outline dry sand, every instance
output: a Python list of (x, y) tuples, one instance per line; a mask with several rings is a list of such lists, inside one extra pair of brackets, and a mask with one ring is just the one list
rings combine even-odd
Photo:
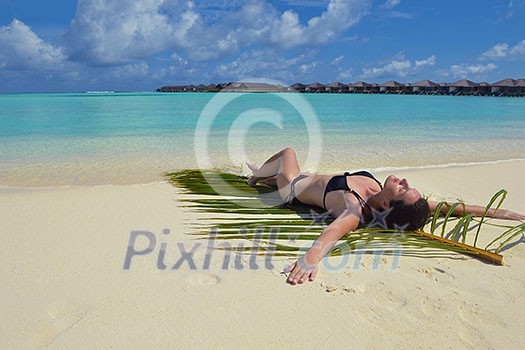
[[(213, 259), (209, 270), (202, 269), (204, 250), (198, 248), (195, 253), (196, 270), (190, 270), (186, 260), (177, 270), (158, 270), (157, 263), (161, 242), (166, 243), (165, 263), (171, 267), (180, 257), (179, 241), (188, 253), (195, 244), (188, 223), (197, 221), (197, 215), (180, 206), (178, 190), (165, 182), (139, 185), (119, 185), (29, 188), (0, 188), (0, 231), (3, 248), (0, 257), (0, 330), (0, 349), (38, 348), (85, 349), (102, 348), (268, 348), (272, 349), (327, 348), (407, 348), (411, 349), (476, 348), (515, 349), (525, 344), (522, 326), (525, 309), (523, 294), (525, 283), (525, 244), (519, 243), (504, 252), (505, 266), (495, 266), (452, 253), (440, 258), (401, 256), (397, 269), (391, 270), (392, 257), (383, 257), (377, 270), (372, 269), (372, 256), (364, 256), (357, 270), (351, 263), (333, 273), (322, 267), (315, 282), (299, 286), (288, 286), (279, 270), (292, 260), (274, 260), (275, 269), (221, 270), (222, 259)], [(525, 161), (451, 168), (415, 170), (397, 173), (408, 178), (412, 185), (435, 198), (457, 199), (484, 205), (497, 190), (504, 188), (510, 191), (504, 207), (525, 213), (525, 189), (522, 183)], [(154, 251), (147, 255), (133, 257), (129, 270), (122, 269), (130, 235), (135, 229), (153, 232), (157, 241)], [(147, 248), (148, 240), (141, 236), (136, 243), (136, 250)], [(484, 240), (494, 237), (496, 230), (483, 230)], [(332, 257), (329, 262), (334, 265), (341, 261)]]

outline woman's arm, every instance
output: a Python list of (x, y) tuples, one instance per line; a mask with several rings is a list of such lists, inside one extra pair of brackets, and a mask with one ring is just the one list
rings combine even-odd
[(319, 262), (345, 234), (357, 228), (359, 224), (359, 217), (353, 212), (346, 210), (329, 225), (323, 231), (303, 257), (298, 260), (293, 264), (284, 270), (285, 273), (291, 272), (287, 279), (287, 283), (294, 284), (303, 284), (306, 280), (313, 281), (317, 274)]
[[(488, 217), (510, 220), (525, 221), (525, 215), (519, 213), (504, 209), (497, 209), (490, 208), (486, 215)], [(461, 215), (473, 214), (477, 216), (482, 216), (486, 209), (484, 206), (464, 204), (456, 206), (453, 212), (454, 215), (463, 216)], [(428, 200), (431, 211), (434, 212), (440, 202)], [(446, 203), (448, 205), (443, 205), (440, 210), (440, 214), (446, 214), (452, 204)]]

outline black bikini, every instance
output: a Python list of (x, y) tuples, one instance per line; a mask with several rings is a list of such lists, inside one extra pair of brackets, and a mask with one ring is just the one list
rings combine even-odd
[(352, 173), (346, 172), (342, 175), (333, 176), (328, 182), (324, 192), (323, 201), (323, 205), (326, 210), (326, 197), (328, 193), (333, 191), (342, 190), (347, 191), (351, 193), (357, 198), (363, 208), (365, 206), (370, 210), (369, 206), (355, 190), (349, 188), (346, 179), (347, 176), (364, 176), (372, 179), (377, 182), (382, 191), (382, 186), (380, 182), (370, 173), (366, 171), (359, 171)]
[[(366, 171), (360, 171), (352, 173), (346, 172), (345, 171), (344, 175), (337, 175), (332, 177), (328, 182), (324, 192), (323, 199), (323, 206), (326, 210), (326, 195), (330, 192), (334, 191), (341, 190), (347, 191), (353, 194), (358, 200), (362, 207), (367, 207), (370, 212), (371, 210), (369, 206), (356, 191), (351, 189), (348, 185), (346, 179), (347, 176), (364, 176), (372, 179), (377, 182), (381, 189), (383, 189), (381, 183), (370, 173)], [(308, 177), (307, 175), (301, 174), (292, 181), (290, 185), (290, 194), (286, 201), (292, 205), (305, 205), (296, 198), (295, 190), (295, 186), (297, 182), (304, 178)]]
[(303, 179), (309, 176), (308, 175), (302, 174), (298, 176), (291, 182), (290, 187), (290, 193), (286, 199), (286, 202), (293, 206), (304, 206), (305, 204), (301, 202), (296, 198), (295, 187), (296, 183), (302, 179)]

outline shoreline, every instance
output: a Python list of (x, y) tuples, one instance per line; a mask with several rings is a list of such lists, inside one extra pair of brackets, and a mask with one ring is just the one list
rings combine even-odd
[[(139, 180), (131, 181), (119, 177), (119, 181), (109, 181), (101, 182), (88, 176), (84, 181), (69, 183), (54, 183), (50, 181), (47, 182), (37, 177), (33, 178), (33, 184), (26, 180), (27, 183), (8, 183), (0, 181), (0, 192), (15, 189), (37, 189), (60, 188), (90, 186), (110, 186), (143, 185), (161, 183), (166, 181), (162, 174), (175, 171), (180, 171), (188, 169), (196, 169), (197, 167), (192, 168), (180, 169), (167, 169), (156, 176), (148, 176), (152, 180), (144, 181)], [(359, 168), (338, 169), (334, 167), (333, 170), (326, 171), (323, 173), (334, 174), (346, 171), (354, 171), (365, 170), (374, 173), (389, 173), (387, 172), (398, 173), (409, 172), (421, 170), (464, 168), (486, 165), (525, 162), (525, 158), (512, 158), (510, 159), (505, 159), (486, 161), (462, 162), (455, 162), (443, 164), (434, 164), (418, 166), (392, 166), (372, 168), (363, 167)], [(217, 169), (227, 171), (240, 175), (249, 176), (249, 171), (245, 167), (239, 168), (230, 167), (218, 168)], [(35, 180), (38, 183), (34, 184)], [(0, 174), (2, 169), (0, 167)]]

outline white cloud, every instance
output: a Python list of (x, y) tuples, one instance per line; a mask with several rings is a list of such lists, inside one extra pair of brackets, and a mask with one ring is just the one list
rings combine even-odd
[[(167, 13), (163, 7), (165, 0), (153, 0), (131, 1), (124, 5), (118, 0), (108, 0), (104, 1), (92, 0), (79, 0), (77, 13), (65, 35), (66, 43), (72, 56), (77, 60), (94, 64), (111, 64), (126, 63), (136, 59), (141, 59), (170, 48), (170, 42), (176, 42), (182, 45), (186, 39), (185, 36), (199, 16), (188, 6), (179, 13)], [(176, 28), (172, 25), (173, 21), (171, 15), (177, 19)]]
[(320, 61), (315, 61), (313, 62), (305, 63), (299, 66), (299, 71), (304, 75), (308, 75), (310, 74), (322, 64)]
[(510, 0), (508, 6), (508, 11), (506, 15), (506, 19), (508, 20), (513, 18), (514, 14), (514, 5), (512, 0)]
[(219, 15), (206, 16), (207, 7), (215, 7), (214, 3), (206, 4), (200, 3), (198, 8), (191, 1), (163, 0), (147, 0), (130, 2), (124, 7), (121, 0), (79, 0), (77, 15), (71, 23), (65, 37), (71, 55), (74, 59), (96, 65), (123, 64), (147, 58), (160, 52), (182, 50), (188, 58), (195, 60), (210, 60), (226, 56), (248, 48), (264, 45), (277, 48), (291, 49), (300, 46), (325, 44), (332, 41), (367, 14), (372, 0), (330, 0), (326, 9), (320, 16), (310, 18), (306, 25), (302, 24), (298, 14), (291, 9), (280, 13), (266, 0), (253, 0), (223, 4)]
[(387, 78), (394, 78), (392, 77), (402, 78), (416, 74), (423, 68), (428, 66), (432, 66), (436, 63), (436, 59), (434, 55), (422, 60), (417, 60), (413, 63), (401, 54), (391, 60), (385, 65), (380, 67), (366, 68), (362, 69), (363, 73), (360, 77), (364, 79), (376, 78), (380, 77)]
[(490, 49), (482, 54), (482, 57), (492, 59), (505, 58), (508, 54), (508, 44), (504, 43), (500, 43), (495, 45)]
[(140, 62), (138, 63), (128, 64), (116, 67), (111, 70), (110, 75), (117, 79), (132, 79), (143, 78), (148, 75), (149, 67), (145, 62)]
[(341, 55), (339, 56), (333, 60), (332, 60), (330, 64), (337, 67), (340, 66), (340, 65), (344, 58), (344, 55)]
[(525, 40), (523, 40), (510, 49), (510, 55), (513, 56), (525, 56)]
[(237, 81), (249, 78), (258, 77), (276, 79), (286, 82), (294, 82), (298, 79), (303, 80), (304, 76), (310, 73), (315, 69), (319, 67), (321, 63), (313, 60), (312, 53), (306, 53), (295, 57), (285, 58), (274, 53), (263, 50), (254, 50), (242, 53), (239, 57), (230, 62), (221, 64), (216, 67), (215, 72), (217, 76), (226, 80), (233, 80)]
[(338, 73), (337, 80), (344, 81), (349, 81), (353, 76), (353, 70), (352, 68), (348, 68), (350, 69), (342, 70)]
[[(151, 79), (166, 77), (181, 79), (196, 77), (211, 79), (218, 77), (231, 77), (238, 79), (249, 76), (266, 76), (284, 80), (313, 78), (329, 61), (321, 63), (312, 52), (316, 47), (343, 40), (349, 28), (357, 23), (369, 12), (373, 0), (330, 0), (308, 1), (309, 6), (315, 3), (306, 13), (318, 12), (307, 17), (297, 10), (307, 2), (282, 10), (269, 0), (231, 0), (218, 2), (209, 0), (196, 2), (185, 0), (146, 0), (125, 2), (121, 0), (78, 0), (77, 13), (63, 33), (53, 43), (44, 41), (25, 24), (17, 20), (6, 26), (0, 27), (0, 68), (5, 78), (10, 71), (25, 72), (28, 82), (31, 77), (50, 77), (56, 81), (75, 80), (79, 85), (147, 77)], [(333, 58), (333, 74), (344, 74), (341, 66), (344, 56)], [(303, 53), (290, 59), (291, 49), (303, 49)], [(225, 62), (214, 68), (213, 60)], [(357, 40), (355, 36), (345, 40)]]
[(363, 78), (373, 78), (382, 76), (387, 75), (394, 75), (398, 77), (403, 77), (407, 75), (407, 73), (412, 66), (409, 60), (398, 60), (394, 59), (384, 66), (383, 67), (363, 68)]
[(230, 12), (220, 23), (211, 25), (194, 33), (197, 39), (191, 50), (193, 55), (203, 47), (211, 58), (219, 57), (223, 54), (230, 54), (249, 47), (263, 45), (281, 49), (291, 49), (296, 47), (322, 45), (332, 41), (358, 22), (368, 13), (371, 0), (330, 0), (326, 10), (319, 16), (310, 18), (306, 25), (302, 25), (298, 13), (292, 10), (287, 10), (282, 13), (278, 12), (274, 7), (264, 0), (252, 0), (246, 2), (239, 10)]
[(495, 45), (491, 48), (483, 53), (480, 58), (483, 59), (503, 59), (507, 58), (512, 59), (523, 57), (525, 57), (525, 40), (524, 40), (511, 47), (506, 43), (499, 43)]
[(435, 65), (436, 61), (436, 59), (434, 55), (433, 55), (428, 58), (423, 60), (416, 60), (415, 62), (415, 66), (418, 67), (431, 66)]
[(0, 27), (0, 65), (2, 69), (21, 70), (38, 70), (43, 71), (56, 70), (60, 70), (66, 62), (66, 56), (60, 47), (56, 47), (45, 42), (32, 31), (30, 27), (15, 18), (9, 25)]
[(390, 9), (400, 4), (400, 0), (387, 0), (381, 7), (383, 8)]
[(386, 2), (378, 7), (384, 16), (393, 18), (402, 19), (411, 19), (414, 17), (412, 14), (405, 12), (394, 10), (395, 7), (399, 5), (401, 1), (399, 0), (387, 0)]
[(171, 59), (175, 62), (176, 62), (181, 65), (186, 65), (190, 62), (187, 59), (180, 55), (176, 53), (174, 53), (171, 55)]
[(467, 65), (468, 64), (452, 65), (450, 68), (450, 73), (453, 77), (462, 78), (466, 78), (472, 76), (478, 76), (491, 71), (497, 68), (496, 64), (490, 63), (486, 65), (477, 64)]
[(413, 14), (404, 12), (396, 11), (389, 11), (387, 14), (388, 17), (402, 19), (411, 19), (415, 16)]
[(246, 4), (241, 11), (243, 19), (236, 30), (231, 32), (231, 37), (235, 39), (240, 43), (251, 44), (263, 42), (275, 47), (288, 49), (300, 46), (325, 44), (332, 41), (339, 35), (358, 22), (367, 14), (370, 7), (371, 0), (330, 0), (326, 10), (320, 16), (310, 18), (306, 25), (302, 25), (298, 13), (292, 10), (288, 10), (280, 14), (271, 6), (264, 1), (251, 1)]
[(309, 44), (314, 43), (319, 43), (324, 44), (334, 39), (339, 34), (360, 21), (368, 12), (370, 7), (370, 1), (360, 0), (331, 0), (326, 11), (319, 17), (312, 18), (308, 21), (308, 25), (305, 29), (306, 42)]

